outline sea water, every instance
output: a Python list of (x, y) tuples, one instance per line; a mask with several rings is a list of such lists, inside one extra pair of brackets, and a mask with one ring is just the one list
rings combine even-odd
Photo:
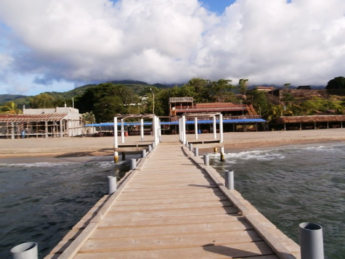
[(329, 259), (345, 258), (345, 145), (333, 144), (325, 145), (310, 145), (290, 146), (268, 149), (234, 152), (225, 154), (225, 162), (220, 162), (219, 155), (211, 155), (211, 164), (224, 177), (224, 170), (234, 170), (235, 180), (235, 188), (263, 214), (283, 232), (299, 244), (299, 238), (298, 225), (303, 222), (311, 222), (320, 224), (323, 229), (325, 254)]
[(111, 157), (90, 158), (85, 157), (81, 158), (38, 158), (0, 159), (0, 258), (10, 258), (9, 250), (20, 243), (33, 241), (38, 243), (39, 253), (39, 258), (42, 258), (49, 253), (72, 227), (76, 224), (97, 201), (107, 193), (107, 175), (114, 175), (119, 178), (130, 168), (127, 163), (114, 164)]
[[(298, 225), (302, 222), (313, 222), (321, 224), (324, 232), (325, 250), (327, 258), (334, 259), (345, 258), (345, 145), (328, 144), (324, 145), (291, 146), (287, 147), (234, 152), (225, 154), (226, 162), (219, 162), (219, 155), (211, 156), (211, 164), (222, 174), (227, 170), (235, 170), (235, 188), (261, 212), (281, 230), (299, 244)], [(39, 257), (43, 258), (107, 191), (107, 175), (115, 175), (120, 176), (129, 170), (129, 164), (123, 163), (115, 166), (112, 160), (108, 158), (40, 158), (0, 159), (0, 258), (8, 258), (8, 251), (14, 246), (23, 242), (34, 241), (39, 243)]]

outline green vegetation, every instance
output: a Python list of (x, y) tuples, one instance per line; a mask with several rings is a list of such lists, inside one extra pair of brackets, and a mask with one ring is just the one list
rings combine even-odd
[[(113, 117), (117, 114), (135, 114), (152, 113), (154, 103), (155, 115), (169, 115), (169, 97), (193, 97), (195, 103), (225, 102), (252, 104), (258, 113), (265, 119), (272, 122), (281, 116), (293, 116), (323, 114), (343, 114), (345, 107), (345, 97), (337, 95), (330, 95), (334, 89), (345, 89), (345, 78), (339, 76), (328, 83), (327, 91), (323, 90), (322, 94), (312, 94), (306, 90), (305, 92), (290, 90), (290, 83), (283, 84), (280, 97), (261, 91), (248, 91), (248, 79), (240, 79), (237, 85), (233, 85), (231, 80), (221, 79), (215, 81), (199, 78), (193, 78), (181, 86), (169, 86), (158, 84), (152, 85), (138, 81), (116, 81), (79, 87), (65, 93), (47, 92), (31, 97), (22, 97), (3, 104), (0, 108), (0, 112), (13, 113), (21, 112), (18, 108), (25, 104), (27, 108), (52, 108), (58, 106), (71, 106), (74, 100), (74, 105), (83, 115), (83, 119), (85, 123), (112, 121)], [(3, 95), (3, 99), (16, 97)]]
[(329, 81), (326, 87), (326, 89), (345, 89), (345, 78), (343, 77), (337, 77)]
[(17, 104), (15, 102), (11, 101), (6, 103), (2, 106), (0, 106), (0, 113), (11, 114), (21, 114), (22, 112), (23, 111), (17, 108)]
[(307, 90), (305, 95), (301, 97), (296, 97), (288, 91), (284, 90), (283, 96), (281, 99), (268, 93), (260, 91), (252, 91), (247, 97), (247, 98), (257, 111), (261, 115), (270, 122), (272, 122), (281, 116), (295, 116), (310, 115), (333, 114), (343, 114), (345, 107), (345, 98), (337, 96), (331, 96), (324, 98), (312, 96), (309, 96)]
[(27, 96), (21, 95), (16, 95), (2, 94), (4, 95), (0, 95), (0, 104), (3, 104), (7, 102), (21, 98), (25, 98)]

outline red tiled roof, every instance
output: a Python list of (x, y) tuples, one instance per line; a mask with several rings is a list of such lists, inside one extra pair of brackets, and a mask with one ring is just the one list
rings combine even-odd
[(34, 122), (53, 121), (59, 121), (63, 119), (63, 118), (67, 116), (67, 114), (47, 114), (33, 115), (13, 114), (0, 114), (0, 122)]
[(277, 121), (279, 123), (302, 123), (321, 122), (336, 122), (345, 121), (345, 115), (314, 115), (310, 116), (287, 116), (278, 118)]
[(228, 108), (232, 107), (230, 108), (237, 107), (245, 107), (245, 105), (241, 105), (230, 103), (198, 103), (200, 104), (196, 104), (196, 108), (198, 109), (203, 108)]

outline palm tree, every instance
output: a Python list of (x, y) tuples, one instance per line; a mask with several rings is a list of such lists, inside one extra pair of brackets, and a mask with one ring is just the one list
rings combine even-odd
[(95, 117), (92, 111), (91, 112), (87, 112), (82, 114), (82, 120), (85, 126), (86, 123), (87, 124), (93, 124), (91, 123), (95, 122)]
[(0, 106), (0, 113), (11, 114), (22, 114), (22, 110), (21, 110), (17, 108), (17, 104), (16, 103), (12, 101), (13, 102), (8, 102), (4, 104), (6, 105)]

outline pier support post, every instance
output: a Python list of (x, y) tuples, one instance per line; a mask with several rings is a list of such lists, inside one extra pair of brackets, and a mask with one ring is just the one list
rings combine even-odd
[(225, 171), (225, 185), (228, 190), (234, 190), (234, 171)]
[(145, 158), (146, 156), (146, 149), (143, 149), (142, 152), (142, 158)]
[(27, 242), (16, 246), (11, 249), (11, 254), (13, 259), (38, 259), (38, 246), (36, 242)]
[(134, 170), (136, 167), (136, 159), (131, 159), (131, 170)]
[(220, 161), (225, 161), (224, 154), (225, 156), (224, 147), (221, 147), (220, 154)]
[(18, 245), (12, 248), (10, 251), (13, 259), (38, 259), (38, 244), (35, 242), (27, 242)]
[(193, 149), (193, 143), (189, 143), (189, 151), (191, 151), (192, 153)]
[(119, 156), (117, 151), (114, 151), (114, 163), (117, 163), (119, 160)]
[(207, 166), (209, 166), (209, 156), (210, 155), (206, 154), (204, 156), (204, 164)]
[(324, 259), (324, 255), (323, 234), (321, 225), (319, 225), (314, 223), (304, 222), (306, 223), (301, 223), (299, 226), (300, 239), (301, 251), (301, 259)]
[(197, 158), (199, 156), (199, 152), (197, 147), (195, 148), (194, 149), (194, 154)]
[(148, 151), (151, 152), (152, 152), (152, 145), (149, 145), (148, 147)]
[(108, 176), (108, 193), (109, 195), (115, 192), (117, 188), (117, 184), (116, 177), (114, 176)]

